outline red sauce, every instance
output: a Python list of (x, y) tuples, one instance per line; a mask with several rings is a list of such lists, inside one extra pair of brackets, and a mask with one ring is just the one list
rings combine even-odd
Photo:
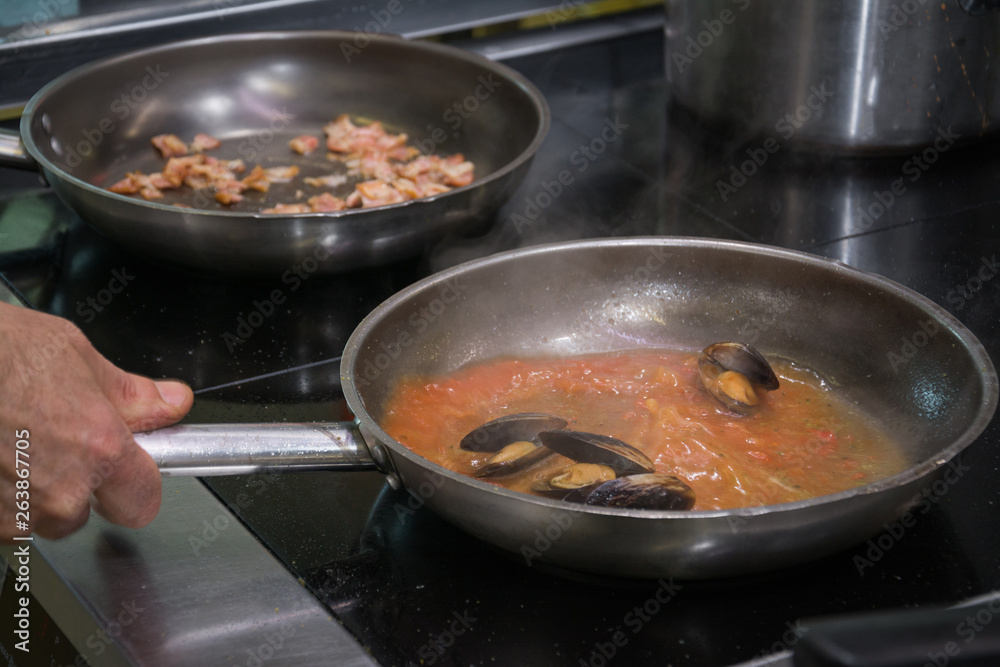
[[(850, 489), (896, 473), (908, 467), (899, 447), (871, 418), (840, 397), (815, 374), (791, 364), (771, 361), (782, 386), (763, 396), (761, 409), (749, 417), (728, 413), (699, 383), (696, 353), (659, 349), (560, 359), (497, 360), (468, 367), (444, 377), (414, 377), (403, 380), (396, 389), (383, 423), (388, 434), (420, 455), (451, 470), (470, 475), (491, 454), (468, 452), (458, 448), (462, 436), (496, 417), (522, 412), (545, 412), (568, 419), (570, 429), (614, 436), (642, 450), (655, 464), (658, 472), (676, 475), (695, 489), (697, 510), (760, 506), (800, 500)], [(550, 477), (571, 462), (559, 455), (518, 475), (489, 481), (508, 488), (527, 492), (534, 483)]]

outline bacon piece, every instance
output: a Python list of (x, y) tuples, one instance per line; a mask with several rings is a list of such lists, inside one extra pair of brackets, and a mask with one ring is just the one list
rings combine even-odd
[(386, 182), (378, 180), (372, 180), (359, 183), (356, 187), (356, 192), (360, 195), (362, 208), (370, 208), (398, 203), (405, 201), (406, 197)]
[(343, 174), (330, 174), (322, 177), (307, 177), (303, 179), (306, 184), (315, 187), (321, 187), (334, 188), (347, 183), (348, 177)]
[(448, 186), (431, 182), (417, 183), (411, 180), (403, 178), (397, 178), (391, 181), (391, 186), (409, 199), (418, 199), (446, 192), (452, 189)]
[(246, 177), (242, 179), (242, 183), (250, 189), (262, 192), (267, 192), (270, 186), (270, 182), (264, 169), (260, 165), (256, 165)]
[(299, 172), (299, 166), (278, 166), (265, 169), (266, 176), (271, 182), (282, 183), (291, 181)]
[(278, 214), (287, 214), (308, 213), (313, 211), (308, 204), (301, 203), (297, 204), (288, 204), (278, 203), (273, 207), (262, 210), (263, 213)]
[(310, 153), (317, 149), (319, 145), (319, 140), (317, 137), (309, 135), (301, 135), (289, 141), (289, 146), (292, 151), (298, 154), (303, 155)]
[(190, 150), (194, 152), (202, 152), (218, 148), (222, 144), (219, 140), (212, 136), (205, 133), (198, 133), (195, 136), (190, 145)]
[(187, 155), (188, 151), (188, 147), (177, 135), (171, 134), (163, 134), (152, 137), (151, 143), (156, 147), (164, 158)]
[(220, 203), (228, 206), (243, 200), (242, 193), (248, 188), (242, 182), (234, 179), (228, 180), (218, 180), (213, 183), (216, 190), (215, 199)]
[(128, 172), (124, 178), (110, 186), (107, 190), (120, 194), (137, 194), (142, 186), (140, 178), (142, 176), (141, 172)]
[(334, 196), (329, 193), (323, 193), (308, 199), (308, 204), (313, 212), (333, 212), (342, 210), (346, 208), (346, 204), (344, 200)]
[(439, 169), (443, 176), (443, 184), (458, 187), (470, 184), (474, 178), (474, 167), (473, 163), (465, 160), (463, 154), (457, 154), (441, 159)]

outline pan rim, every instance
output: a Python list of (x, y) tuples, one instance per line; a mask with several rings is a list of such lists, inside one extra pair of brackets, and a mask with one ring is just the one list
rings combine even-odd
[[(775, 514), (779, 515), (822, 506), (833, 506), (851, 499), (909, 485), (944, 467), (982, 435), (996, 412), (1000, 390), (996, 369), (979, 339), (954, 316), (929, 298), (882, 275), (851, 266), (841, 261), (805, 252), (760, 243), (681, 236), (635, 236), (598, 238), (545, 244), (516, 249), (461, 263), (420, 280), (396, 293), (373, 310), (356, 328), (347, 342), (341, 361), (341, 384), (348, 407), (376, 442), (389, 446), (394, 456), (400, 456), (423, 468), (477, 490), (555, 510), (642, 520), (682, 519), (691, 520), (742, 518)], [(748, 252), (825, 269), (883, 289), (938, 318), (955, 334), (976, 366), (983, 396), (975, 417), (946, 448), (894, 475), (840, 492), (787, 503), (715, 510), (640, 510), (581, 505), (513, 491), (452, 471), (417, 454), (388, 435), (367, 411), (354, 382), (351, 370), (365, 340), (383, 316), (418, 292), (450, 281), (468, 270), (506, 262), (512, 258), (607, 246), (646, 246), (651, 244)]]
[(19, 126), (22, 144), (27, 152), (43, 170), (57, 174), (60, 178), (85, 191), (126, 204), (154, 210), (204, 218), (220, 217), (224, 219), (251, 219), (258, 223), (286, 223), (290, 220), (305, 219), (320, 222), (344, 220), (375, 210), (401, 210), (407, 207), (432, 203), (451, 196), (464, 193), (505, 177), (532, 159), (546, 137), (551, 127), (551, 110), (539, 89), (520, 73), (505, 64), (493, 61), (481, 54), (448, 45), (381, 34), (370, 35), (362, 33), (373, 42), (440, 53), (450, 58), (484, 66), (507, 78), (530, 99), (535, 108), (538, 125), (531, 141), (515, 158), (483, 177), (475, 179), (472, 183), (435, 195), (367, 209), (346, 209), (334, 212), (315, 212), (291, 214), (278, 214), (185, 208), (115, 193), (73, 175), (48, 158), (37, 144), (30, 128), (37, 108), (50, 95), (69, 83), (91, 71), (159, 53), (213, 44), (230, 44), (236, 42), (265, 40), (278, 43), (289, 40), (322, 39), (331, 41), (353, 39), (359, 32), (342, 30), (287, 30), (243, 32), (175, 41), (101, 58), (78, 66), (50, 81), (35, 93), (24, 107)]

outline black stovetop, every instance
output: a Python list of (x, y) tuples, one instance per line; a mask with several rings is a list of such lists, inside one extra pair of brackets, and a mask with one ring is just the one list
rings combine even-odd
[[(780, 151), (724, 201), (717, 184), (744, 158), (745, 146), (693, 130), (682, 114), (666, 113), (661, 35), (650, 33), (510, 61), (543, 90), (553, 110), (553, 128), (522, 186), (484, 237), (444, 239), (412, 260), (369, 271), (284, 285), (289, 299), (238, 345), (229, 337), (279, 280), (237, 284), (215, 277), (180, 274), (146, 263), (104, 240), (30, 180), (3, 171), (0, 232), (20, 245), (15, 253), (0, 254), (0, 270), (38, 307), (76, 321), (106, 356), (135, 373), (184, 378), (198, 391), (191, 422), (336, 420), (348, 417), (339, 389), (339, 355), (354, 326), (382, 300), (420, 276), (492, 252), (551, 241), (637, 234), (701, 236), (753, 241), (812, 252), (890, 277), (936, 301), (966, 324), (1000, 363), (1000, 281), (996, 256), (1000, 253), (1000, 157), (992, 144), (948, 150), (877, 218), (864, 218), (864, 209), (899, 175), (908, 155), (858, 159)], [(822, 560), (766, 575), (707, 582), (609, 580), (537, 568), (463, 534), (373, 473), (309, 473), (222, 478), (205, 481), (280, 559), (383, 664), (606, 665), (725, 665), (795, 646), (799, 619), (820, 615), (949, 602), (1000, 587), (1000, 429), (996, 419), (960, 459), (969, 470), (908, 527)], [(556, 198), (541, 196), (564, 169), (574, 178)], [(106, 289), (116, 274), (128, 283), (118, 294)], [(656, 600), (664, 585), (676, 592), (665, 605)]]

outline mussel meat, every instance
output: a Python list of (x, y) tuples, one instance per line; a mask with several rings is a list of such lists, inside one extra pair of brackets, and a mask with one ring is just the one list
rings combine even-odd
[(537, 463), (551, 455), (552, 451), (542, 446), (537, 438), (538, 432), (562, 429), (569, 425), (565, 419), (542, 413), (520, 413), (497, 418), (475, 429), (465, 436), (460, 443), (460, 448), (471, 451), (496, 453), (474, 471), (475, 476), (481, 478), (500, 477), (516, 473)]
[(696, 497), (690, 486), (674, 476), (663, 474), (639, 474), (619, 478), (601, 484), (588, 493), (584, 502), (588, 505), (637, 509), (662, 510), (687, 510), (693, 507)]
[(747, 415), (756, 411), (760, 403), (759, 391), (773, 391), (779, 387), (779, 381), (766, 359), (754, 348), (747, 344), (731, 342), (721, 342), (705, 347), (698, 360), (700, 380), (707, 391), (728, 409), (738, 414)]

